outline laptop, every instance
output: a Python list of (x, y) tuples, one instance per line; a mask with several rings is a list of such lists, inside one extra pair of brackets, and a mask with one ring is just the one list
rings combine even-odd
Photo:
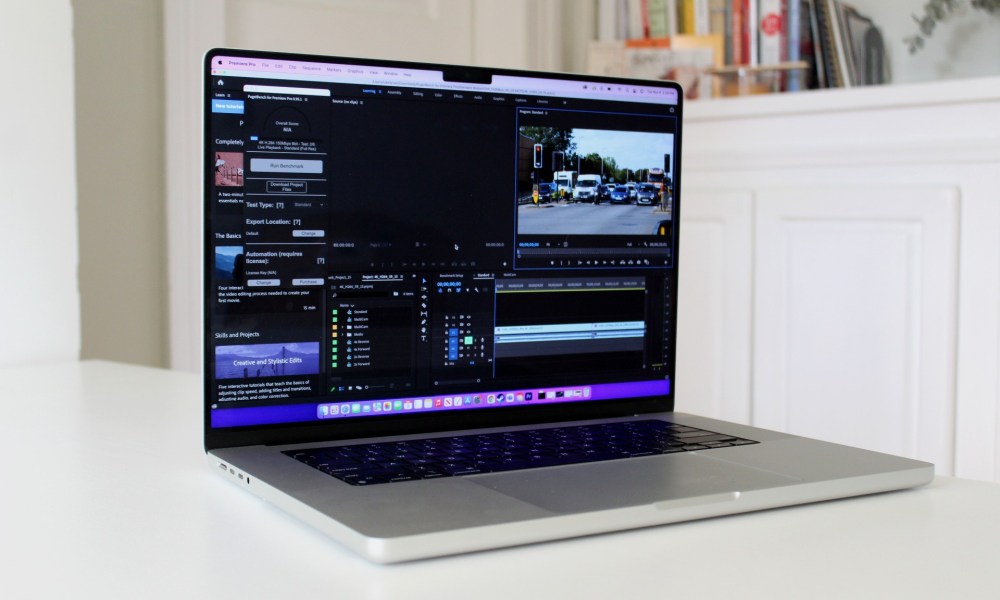
[(677, 341), (683, 92), (675, 82), (222, 49), (207, 52), (204, 67), (204, 423), (207, 458), (214, 472), (320, 530), (371, 561), (391, 563), (690, 520), (919, 486), (933, 479), (932, 464), (675, 412)]

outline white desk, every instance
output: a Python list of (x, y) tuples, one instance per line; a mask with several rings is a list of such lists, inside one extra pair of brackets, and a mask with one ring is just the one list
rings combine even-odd
[(387, 567), (370, 565), (304, 525), (212, 473), (202, 457), (199, 376), (98, 362), (84, 362), (42, 367), (0, 369), (0, 452), (0, 596), (7, 598), (319, 598), (643, 598), (647, 597), (750, 598), (1000, 598), (1000, 485), (944, 478), (923, 489)]

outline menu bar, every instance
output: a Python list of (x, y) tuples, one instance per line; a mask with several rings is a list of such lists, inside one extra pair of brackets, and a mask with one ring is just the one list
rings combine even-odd
[(223, 56), (217, 56), (212, 59), (212, 76), (220, 76), (355, 84), (450, 90), (486, 93), (513, 94), (634, 102), (638, 101), (677, 105), (678, 95), (675, 89), (649, 85), (609, 83), (579, 79), (572, 80), (500, 75), (494, 75), (490, 84), (467, 83), (444, 81), (443, 71), (375, 66)]

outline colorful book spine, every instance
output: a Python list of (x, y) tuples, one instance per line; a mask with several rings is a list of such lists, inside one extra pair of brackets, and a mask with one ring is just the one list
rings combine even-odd
[(757, 29), (759, 44), (759, 65), (772, 65), (781, 63), (784, 57), (785, 43), (785, 31), (782, 7), (782, 0), (759, 0), (758, 11), (758, 25)]
[[(786, 34), (787, 39), (786, 50), (786, 57), (788, 62), (797, 62), (801, 60), (801, 52), (802, 40), (801, 36), (802, 28), (801, 10), (802, 6), (801, 0), (787, 0), (786, 21)], [(803, 72), (799, 70), (792, 70), (787, 74), (786, 85), (786, 91), (798, 91), (802, 89)]]
[(652, 38), (662, 38), (671, 36), (669, 25), (669, 17), (667, 11), (667, 0), (647, 0), (647, 6), (649, 29), (649, 36)]
[(729, 0), (730, 13), (731, 19), (731, 59), (728, 64), (739, 65), (747, 64), (745, 52), (746, 52), (744, 41), (746, 30), (745, 23), (744, 0)]
[(744, 10), (744, 35), (743, 43), (745, 64), (755, 66), (759, 64), (759, 48), (757, 31), (759, 19), (758, 0), (743, 0)]
[(708, 35), (711, 30), (711, 19), (710, 0), (694, 0), (694, 35)]
[(706, 35), (710, 33), (711, 21), (710, 0), (679, 0), (678, 7), (680, 25), (679, 32), (690, 35)]
[(645, 10), (645, 0), (627, 0), (627, 23), (628, 39), (643, 39), (648, 37), (647, 24)]

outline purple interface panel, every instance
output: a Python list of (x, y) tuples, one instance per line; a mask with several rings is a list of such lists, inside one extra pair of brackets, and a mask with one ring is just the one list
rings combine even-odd
[(446, 411), (459, 409), (463, 410), (571, 402), (624, 399), (667, 395), (670, 391), (670, 380), (651, 380), (651, 381), (541, 388), (494, 392), (479, 392), (403, 398), (360, 400), (356, 401), (216, 409), (212, 411), (211, 424), (213, 428), (266, 425), (310, 421)]

